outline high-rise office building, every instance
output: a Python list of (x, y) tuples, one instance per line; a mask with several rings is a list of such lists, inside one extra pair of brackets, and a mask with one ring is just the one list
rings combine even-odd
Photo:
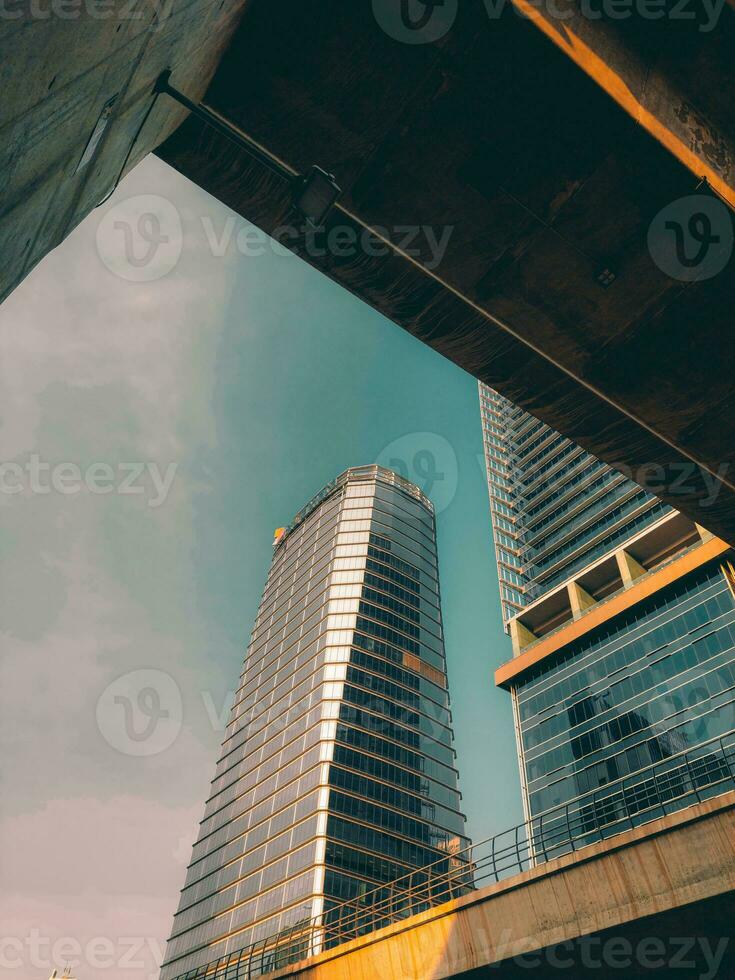
[(493, 532), (504, 621), (507, 625), (524, 607), (555, 588), (601, 556), (607, 554), (638, 531), (673, 513), (672, 509), (632, 481), (489, 388), (480, 383), (480, 401)]
[(293, 928), (402, 875), (411, 869), (447, 859), (467, 844), (457, 780), (446, 675), (433, 507), (417, 487), (390, 471), (370, 466), (350, 469), (320, 491), (275, 539), (273, 558), (231, 716), (165, 956), (162, 978), (203, 976), (243, 948)]
[(580, 820), (616, 829), (618, 819), (639, 820), (692, 803), (697, 797), (722, 790), (723, 750), (735, 745), (735, 579), (729, 546), (487, 387), (479, 385), (493, 528), (504, 620), (512, 641), (513, 658), (496, 672), (496, 681), (512, 694), (525, 808), (535, 827), (552, 826), (563, 808), (570, 807)]

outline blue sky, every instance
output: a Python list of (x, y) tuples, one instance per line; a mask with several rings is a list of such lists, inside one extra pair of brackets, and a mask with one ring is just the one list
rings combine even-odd
[[(86, 220), (0, 308), (2, 394), (1, 461), (15, 463), (0, 494), (2, 528), (3, 742), (8, 760), (0, 821), (4, 890), (0, 916), (6, 963), (31, 978), (48, 976), (47, 966), (78, 960), (77, 977), (152, 977), (177, 899), (270, 558), (272, 535), (322, 485), (348, 466), (377, 461), (400, 469), (426, 489), (437, 504), (440, 566), (449, 674), (461, 783), (470, 834), (479, 840), (522, 819), (510, 699), (493, 688), (492, 671), (511, 654), (501, 623), (494, 569), (475, 380), (291, 255), (236, 247), (243, 221), (152, 157), (125, 180), (110, 202)], [(125, 225), (147, 237), (162, 229), (170, 239), (152, 262), (129, 264), (121, 251)], [(144, 744), (114, 729), (126, 697), (136, 715), (134, 731), (168, 710), (156, 738)], [(139, 222), (150, 211), (158, 215), (156, 228)], [(141, 684), (159, 700), (138, 700)]]

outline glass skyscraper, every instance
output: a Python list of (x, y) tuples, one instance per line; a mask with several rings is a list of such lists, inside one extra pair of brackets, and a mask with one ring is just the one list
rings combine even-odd
[(735, 578), (729, 546), (487, 387), (479, 385), (493, 531), (505, 625), (512, 639), (513, 658), (496, 672), (496, 682), (512, 694), (525, 809), (535, 828), (558, 827), (572, 809), (578, 826), (620, 828), (620, 820), (640, 822), (732, 787), (722, 754), (735, 748)]
[(492, 523), (504, 621), (508, 624), (524, 607), (561, 584), (598, 557), (610, 552), (640, 529), (674, 512), (671, 508), (615, 470), (489, 388), (480, 383), (480, 402)]
[(205, 976), (241, 949), (330, 912), (340, 901), (355, 899), (417, 867), (446, 859), (468, 844), (460, 802), (446, 677), (434, 515), (431, 502), (412, 484), (389, 470), (368, 466), (348, 470), (320, 491), (274, 540), (274, 554), (227, 731), (166, 952), (161, 979)]

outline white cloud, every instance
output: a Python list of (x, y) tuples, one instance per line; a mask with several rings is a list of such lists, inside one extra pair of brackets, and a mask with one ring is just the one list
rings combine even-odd
[[(2, 937), (24, 943), (23, 975), (33, 979), (49, 972), (32, 960), (26, 939), (38, 933), (54, 941), (64, 936), (83, 945), (95, 937), (140, 937), (148, 942), (136, 966), (121, 967), (119, 948), (105, 976), (139, 980), (155, 973), (154, 949), (166, 939), (221, 733), (211, 730), (201, 692), (216, 686), (217, 638), (191, 601), (196, 594), (197, 506), (208, 489), (208, 476), (198, 459), (217, 446), (217, 424), (213, 406), (218, 347), (226, 311), (233, 261), (209, 257), (202, 239), (188, 235), (182, 260), (167, 276), (150, 283), (129, 282), (114, 275), (96, 253), (95, 232), (103, 213), (94, 213), (36, 269), (0, 309), (0, 462), (26, 462), (32, 452), (49, 462), (156, 462), (162, 473), (171, 462), (179, 464), (172, 490), (163, 507), (151, 509), (145, 496), (36, 494), (0, 495), (4, 561), (0, 575), (0, 637), (4, 652), (0, 733), (7, 763), (0, 819), (0, 846), (7, 856), (3, 868)], [(123, 672), (143, 668), (166, 671), (183, 694), (183, 729), (169, 749), (149, 758), (129, 757), (108, 743), (98, 729), (94, 708), (103, 689)], [(152, 158), (127, 178), (111, 204), (148, 190), (177, 200), (186, 221), (204, 210), (225, 210)], [(81, 957), (79, 980), (101, 973)], [(211, 646), (211, 661), (200, 655)]]
[[(0, 827), (6, 855), (3, 868), (5, 895), (0, 902), (0, 934), (6, 943), (0, 955), (6, 969), (21, 969), (26, 976), (45, 975), (69, 962), (78, 978), (103, 975), (110, 980), (156, 976), (163, 949), (163, 938), (171, 928), (172, 898), (181, 886), (190, 845), (182, 846), (182, 840), (192, 838), (199, 814), (192, 808), (165, 808), (159, 803), (121, 795), (104, 802), (92, 797), (53, 800), (34, 813), (4, 820)], [(33, 861), (29, 863), (25, 841), (33, 842)]]

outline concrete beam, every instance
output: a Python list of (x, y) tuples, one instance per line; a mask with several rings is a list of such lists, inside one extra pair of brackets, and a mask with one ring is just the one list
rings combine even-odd
[(576, 620), (582, 617), (587, 609), (596, 604), (596, 600), (591, 596), (576, 582), (569, 582), (567, 586), (572, 611), (573, 619)]
[[(694, 193), (700, 178), (540, 31), (507, 7), (491, 21), (482, 3), (462, 5), (451, 32), (432, 45), (402, 45), (379, 27), (370, 4), (323, 0), (318, 13), (297, 0), (249, 0), (244, 22), (207, 95), (207, 102), (299, 172), (316, 162), (336, 174), (345, 194), (315, 248), (298, 229), (290, 228), (287, 243), (296, 253), (433, 348), (726, 540), (735, 541), (735, 417), (727, 410), (735, 368), (730, 309), (735, 263), (705, 281), (685, 282), (656, 265), (648, 246), (648, 230), (663, 208)], [(294, 224), (287, 198), (267, 174), (189, 121), (162, 147), (162, 157), (268, 233)], [(704, 87), (714, 94), (734, 74), (730, 56), (718, 82)], [(427, 228), (446, 243), (439, 256), (428, 245)], [(612, 267), (615, 280), (603, 289), (598, 274)], [(367, 249), (360, 246), (370, 228), (380, 230)], [(715, 43), (698, 37), (705, 52)]]
[(510, 620), (509, 624), (509, 628), (514, 657), (519, 655), (526, 648), (537, 641), (538, 637), (522, 623), (516, 618)]
[[(204, 0), (173, 0), (161, 22), (147, 0), (137, 0), (109, 18), (1, 20), (0, 107), (0, 299), (106, 195), (121, 175), (173, 131), (185, 115), (175, 103), (161, 99), (141, 131), (155, 79), (164, 67), (173, 67), (173, 83), (195, 101), (207, 90), (207, 102), (298, 172), (317, 162), (336, 174), (346, 193), (327, 230), (341, 232), (336, 247), (326, 234), (315, 250), (299, 228), (288, 243), (295, 252), (423, 341), (724, 539), (735, 543), (735, 415), (729, 410), (735, 366), (731, 310), (735, 261), (711, 277), (683, 278), (653, 260), (647, 232), (663, 209), (696, 193), (715, 199), (700, 179), (727, 198), (733, 171), (733, 9), (722, 9), (716, 31), (701, 31), (698, 24), (600, 23), (574, 17), (542, 25), (505, 7), (491, 20), (484, 4), (461, 4), (452, 30), (432, 44), (402, 44), (378, 23), (372, 3), (324, 0), (315, 8), (298, 0), (239, 0), (217, 5)], [(266, 232), (294, 224), (287, 189), (219, 138), (188, 119), (160, 148), (162, 157)], [(118, 96), (94, 159), (78, 173), (76, 164), (110, 96)], [(344, 250), (345, 235), (360, 241), (368, 228), (379, 229), (368, 249)]]
[(699, 534), (701, 538), (704, 542), (708, 541), (713, 536), (711, 532), (701, 525), (697, 524), (696, 527)]
[(636, 579), (646, 574), (646, 569), (639, 564), (632, 555), (623, 549), (616, 552), (615, 556), (622, 579), (625, 588), (630, 588), (634, 583)]
[[(676, 4), (664, 1), (658, 8), (658, 18), (671, 18), (667, 25), (647, 23), (632, 7), (625, 23), (602, 16), (593, 18), (586, 14), (578, 0), (561, 0), (552, 7), (529, 0), (512, 0), (518, 10), (606, 92), (639, 124), (698, 178), (706, 180), (731, 206), (735, 208), (735, 126), (722, 86), (713, 81), (731, 76), (732, 54), (729, 33), (730, 11), (714, 6), (709, 14), (692, 9), (686, 18), (678, 17)], [(686, 73), (680, 69), (683, 63), (689, 65)]]
[[(623, 936), (646, 916), (650, 935), (656, 936), (656, 917), (676, 910), (669, 936), (691, 936), (690, 911), (697, 903), (721, 899), (726, 910), (735, 885), (735, 792), (730, 792), (538, 867), (344, 945), (273, 974), (272, 978), (308, 980), (371, 980), (393, 977), (409, 980), (440, 980), (484, 970), (511, 958), (614, 928), (617, 936)], [(729, 912), (721, 917), (724, 937), (729, 936)], [(548, 966), (542, 965), (539, 974), (548, 977)]]

